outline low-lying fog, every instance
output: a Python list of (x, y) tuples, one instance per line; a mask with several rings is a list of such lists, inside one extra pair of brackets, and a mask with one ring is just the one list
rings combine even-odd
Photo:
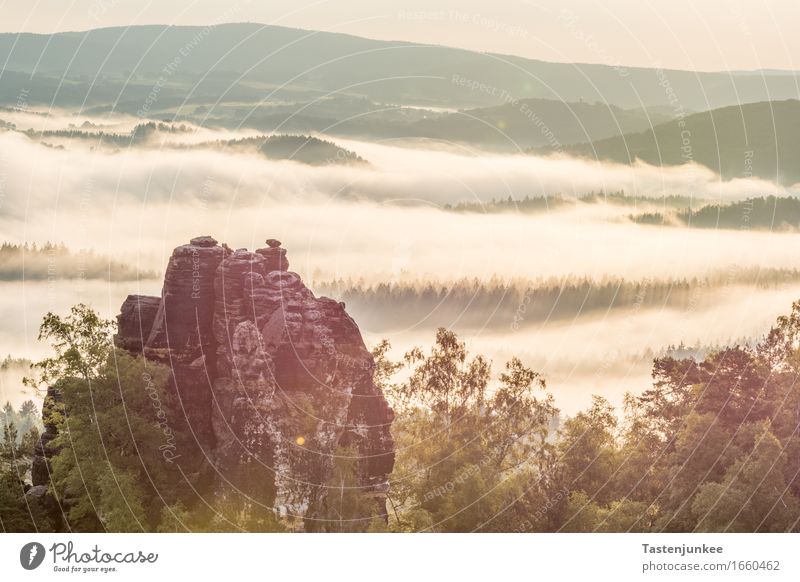
[[(484, 354), (492, 360), (495, 375), (501, 371), (505, 363), (515, 355), (543, 374), (561, 409), (570, 415), (588, 404), (588, 395), (601, 394), (617, 405), (622, 405), (622, 396), (626, 391), (639, 392), (650, 386), (653, 355), (662, 355), (665, 348), (685, 344), (689, 347), (710, 348), (758, 339), (774, 324), (776, 317), (789, 311), (792, 302), (800, 297), (800, 284), (792, 284), (779, 289), (763, 290), (736, 286), (719, 293), (715, 304), (704, 301), (686, 309), (641, 309), (636, 306), (607, 312), (603, 314), (579, 315), (568, 321), (547, 321), (531, 327), (515, 326), (509, 321), (505, 327), (464, 330), (456, 328), (473, 352)], [(428, 347), (433, 339), (433, 331), (423, 325), (387, 332), (376, 329), (363, 330), (370, 346), (387, 337), (393, 344), (392, 356), (398, 358), (413, 345)]]
[[(712, 200), (792, 193), (756, 179), (725, 182), (698, 165), (678, 168), (626, 167), (562, 158), (492, 155), (447, 148), (335, 140), (369, 161), (370, 166), (309, 166), (292, 162), (273, 162), (257, 155), (210, 149), (139, 148), (115, 152), (76, 142), (55, 150), (17, 132), (0, 132), (0, 242), (62, 242), (72, 249), (90, 249), (144, 271), (162, 272), (172, 248), (199, 234), (210, 234), (234, 247), (258, 247), (271, 236), (283, 240), (292, 266), (310, 285), (339, 278), (369, 282), (452, 281), (464, 278), (532, 279), (555, 277), (683, 278), (748, 268), (800, 268), (800, 234), (770, 233), (742, 230), (702, 230), (635, 225), (627, 218), (634, 208), (601, 204), (568, 206), (536, 215), (454, 213), (440, 209), (446, 203), (546, 195), (577, 196), (588, 192), (624, 190), (627, 194), (654, 199), (644, 207), (667, 195), (689, 195)], [(546, 322), (515, 331), (508, 327), (460, 330), (473, 348), (494, 359), (496, 372), (507, 358), (516, 354), (545, 373), (559, 404), (568, 413), (588, 404), (590, 393), (602, 393), (618, 403), (623, 392), (647, 387), (650, 353), (680, 342), (710, 344), (759, 335), (800, 296), (800, 286), (788, 283), (773, 289), (736, 285), (690, 309), (620, 309)], [(160, 281), (153, 279), (126, 282), (87, 281), (80, 283), (58, 280), (2, 282), (0, 355), (41, 357), (44, 347), (36, 341), (38, 323), (46, 310), (65, 312), (70, 305), (84, 300), (110, 318), (128, 293), (159, 293)], [(365, 328), (368, 343), (388, 336), (399, 351), (413, 344), (429, 346), (435, 330), (420, 323), (405, 331)], [(2, 376), (0, 400), (14, 397), (16, 381)], [(202, 141), (246, 136), (203, 130)], [(64, 128), (77, 120), (64, 116), (59, 125), (48, 118), (47, 128)], [(95, 120), (99, 124), (130, 124), (125, 121)], [(13, 119), (24, 130), (24, 115)], [(201, 141), (196, 134), (184, 143)]]

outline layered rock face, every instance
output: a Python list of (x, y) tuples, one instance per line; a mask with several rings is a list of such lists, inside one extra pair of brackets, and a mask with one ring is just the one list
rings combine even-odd
[(267, 241), (267, 247), (251, 252), (245, 249), (233, 251), (209, 237), (199, 237), (175, 250), (168, 264), (161, 298), (130, 295), (120, 309), (116, 345), (169, 366), (173, 370), (172, 390), (204, 456), (213, 466), (215, 496), (240, 496), (249, 503), (273, 507), (281, 517), (311, 526), (324, 507), (328, 482), (337, 456), (358, 457), (358, 477), (364, 496), (373, 498), (384, 509), (388, 478), (395, 462), (390, 427), (394, 415), (373, 379), (374, 362), (354, 321), (347, 314), (343, 304), (327, 298), (317, 298), (288, 267), (286, 252), (274, 238)]

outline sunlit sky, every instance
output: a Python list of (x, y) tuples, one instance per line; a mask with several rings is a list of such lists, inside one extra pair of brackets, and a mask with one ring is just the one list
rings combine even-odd
[(441, 44), (561, 62), (591, 62), (637, 66), (658, 66), (695, 70), (800, 69), (793, 55), (800, 55), (800, 35), (795, 33), (800, 8), (795, 0), (355, 0), (0, 0), (0, 31), (52, 32), (137, 24), (205, 24), (221, 22), (257, 22), (309, 29), (339, 31), (372, 38)]

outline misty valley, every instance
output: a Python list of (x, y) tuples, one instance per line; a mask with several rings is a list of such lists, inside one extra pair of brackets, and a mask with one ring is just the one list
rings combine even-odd
[(800, 532), (800, 173), (800, 109), (795, 72), (718, 73), (580, 65), (251, 24), (213, 27), (147, 26), (47, 35), (0, 33), (0, 276), (0, 524), (4, 531), (49, 532), (418, 532)]

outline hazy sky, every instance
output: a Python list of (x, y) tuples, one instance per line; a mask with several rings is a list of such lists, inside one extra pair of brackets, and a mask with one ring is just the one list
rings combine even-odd
[(0, 0), (0, 31), (49, 32), (135, 24), (201, 24), (244, 21), (270, 23), (311, 29), (334, 30), (375, 38), (443, 44), (479, 50), (515, 54), (546, 60), (668, 67), (703, 70), (770, 68), (799, 69), (792, 55), (800, 55), (800, 35), (796, 35), (798, 0), (315, 0)]

